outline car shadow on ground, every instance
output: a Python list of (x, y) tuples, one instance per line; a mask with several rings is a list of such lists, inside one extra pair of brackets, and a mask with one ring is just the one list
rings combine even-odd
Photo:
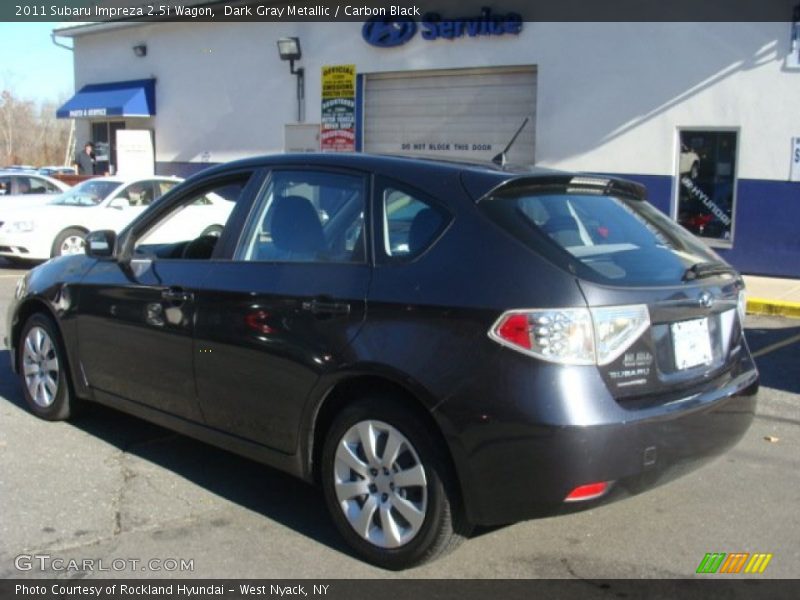
[(0, 269), (15, 270), (22, 272), (29, 270), (36, 264), (32, 263), (15, 263), (4, 257), (0, 258)]
[[(130, 454), (162, 467), (218, 496), (290, 528), (303, 535), (342, 553), (353, 556), (330, 521), (321, 490), (298, 479), (266, 466), (103, 406), (91, 404), (68, 423), (73, 426)], [(8, 402), (27, 410), (17, 376), (11, 371), (8, 349), (0, 352), (0, 394)]]
[[(760, 373), (762, 386), (795, 394), (800, 393), (800, 378), (798, 374), (798, 366), (800, 362), (800, 339), (796, 339), (800, 334), (800, 326), (780, 328), (747, 328), (745, 332), (748, 343), (753, 354)], [(794, 341), (786, 345), (779, 344), (793, 339)]]

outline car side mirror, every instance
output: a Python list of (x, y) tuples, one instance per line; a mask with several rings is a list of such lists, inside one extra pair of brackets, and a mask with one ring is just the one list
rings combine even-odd
[(85, 252), (87, 256), (95, 258), (107, 258), (114, 257), (114, 253), (116, 241), (116, 232), (109, 230), (92, 231), (85, 237)]
[(128, 199), (123, 197), (119, 197), (112, 199), (108, 206), (109, 208), (113, 208), (118, 210), (122, 210), (130, 207), (130, 203)]

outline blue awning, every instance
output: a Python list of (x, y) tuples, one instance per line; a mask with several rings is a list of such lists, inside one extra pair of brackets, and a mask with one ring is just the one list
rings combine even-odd
[(87, 118), (116, 116), (129, 117), (147, 117), (155, 115), (155, 79), (138, 80), (85, 85), (71, 99), (58, 109), (56, 114), (58, 118)]

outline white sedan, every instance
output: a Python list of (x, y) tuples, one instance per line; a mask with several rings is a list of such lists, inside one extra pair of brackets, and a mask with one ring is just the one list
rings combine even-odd
[(44, 175), (27, 173), (16, 171), (0, 171), (0, 221), (3, 221), (3, 213), (8, 209), (20, 207), (27, 207), (43, 205), (51, 201), (57, 196), (70, 189), (69, 185), (59, 180)]
[(155, 176), (136, 180), (127, 180), (116, 177), (103, 177), (86, 180), (44, 205), (27, 208), (0, 209), (0, 255), (14, 262), (43, 261), (52, 257), (84, 252), (84, 236), (91, 230), (108, 229), (118, 232), (145, 210), (147, 206), (180, 182), (180, 178)]

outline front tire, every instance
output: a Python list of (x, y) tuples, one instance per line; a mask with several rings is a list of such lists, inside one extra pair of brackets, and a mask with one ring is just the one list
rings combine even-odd
[(38, 313), (31, 316), (24, 325), (20, 336), (18, 368), (24, 396), (31, 411), (38, 416), (47, 420), (66, 420), (72, 413), (74, 404), (69, 381), (65, 354), (58, 331), (52, 320), (43, 314)]
[(85, 240), (86, 232), (80, 229), (74, 228), (67, 228), (56, 237), (51, 253), (52, 257), (57, 257), (67, 255), (83, 254), (85, 251)]
[(337, 527), (350, 546), (364, 559), (383, 568), (395, 570), (411, 567), (431, 560), (457, 547), (467, 529), (460, 519), (453, 478), (442, 450), (435, 442), (435, 435), (409, 406), (389, 398), (359, 401), (345, 407), (332, 424), (323, 447), (321, 473), (326, 503)]

